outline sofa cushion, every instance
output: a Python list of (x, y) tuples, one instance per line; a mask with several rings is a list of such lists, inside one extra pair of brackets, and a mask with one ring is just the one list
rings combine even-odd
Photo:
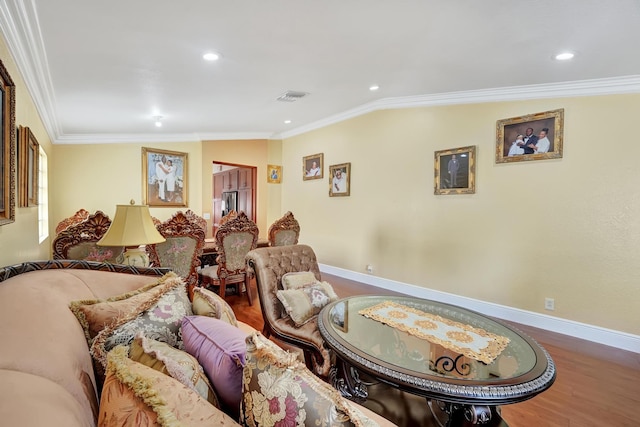
[(281, 302), (286, 312), (291, 318), (297, 326), (302, 326), (316, 316), (321, 310), (325, 306), (329, 303), (338, 299), (338, 297), (329, 283), (325, 282), (318, 282), (318, 283), (301, 287), (296, 289), (284, 290), (278, 290), (276, 294), (278, 298)]
[(259, 333), (254, 333), (246, 338), (247, 352), (243, 378), (243, 391), (240, 420), (243, 424), (257, 427), (279, 425), (320, 425), (343, 426), (378, 426), (376, 422), (367, 417), (357, 408), (340, 395), (338, 391), (319, 379), (292, 355), (278, 347)]
[(238, 323), (235, 314), (229, 304), (221, 297), (217, 294), (201, 287), (194, 287), (193, 292), (192, 307), (194, 315), (208, 316), (222, 320), (234, 326), (238, 326)]
[(201, 366), (195, 358), (188, 353), (172, 347), (165, 343), (150, 339), (145, 337), (143, 333), (139, 333), (131, 343), (129, 351), (129, 358), (170, 376), (195, 391), (213, 405), (219, 408), (220, 405), (213, 389)]
[(182, 328), (185, 350), (195, 357), (202, 366), (221, 401), (226, 412), (234, 415), (238, 415), (242, 386), (242, 372), (245, 362), (246, 344), (245, 346), (246, 333), (220, 320), (204, 316), (188, 316), (183, 319)]
[(295, 289), (311, 284), (318, 282), (314, 273), (309, 271), (302, 272), (290, 272), (283, 275), (281, 280), (282, 284), (282, 287), (284, 290)]
[(90, 299), (86, 300), (72, 301), (69, 306), (72, 311), (80, 323), (85, 333), (89, 346), (97, 334), (116, 319), (132, 311), (137, 309), (146, 302), (165, 292), (167, 287), (173, 287), (172, 283), (179, 279), (177, 275), (173, 272), (167, 274), (153, 283), (144, 286), (136, 290), (105, 299)]
[(183, 316), (192, 315), (191, 306), (184, 281), (179, 277), (167, 281), (162, 287), (162, 292), (157, 292), (150, 298), (142, 302), (125, 314), (115, 320), (96, 335), (90, 347), (91, 354), (97, 362), (96, 370), (99, 376), (106, 366), (108, 351), (118, 345), (128, 345), (141, 330), (147, 337), (166, 343), (182, 350), (181, 324)]
[(180, 425), (199, 426), (238, 426), (231, 418), (210, 404), (194, 391), (172, 378), (127, 357), (128, 349), (124, 346), (118, 346), (109, 353), (106, 378), (101, 398), (98, 425), (112, 427), (123, 426), (176, 426)]

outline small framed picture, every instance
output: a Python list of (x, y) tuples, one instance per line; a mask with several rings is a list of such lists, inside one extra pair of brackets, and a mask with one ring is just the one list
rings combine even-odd
[(18, 126), (18, 164), (19, 192), (18, 203), (20, 207), (30, 207), (37, 206), (38, 202), (39, 154), (39, 144), (34, 135), (29, 127)]
[(434, 194), (438, 195), (457, 194), (471, 194), (475, 193), (475, 164), (476, 146), (465, 147), (445, 150), (435, 152), (435, 187)]
[(496, 127), (496, 163), (502, 163), (528, 161), (562, 158), (563, 154), (563, 132), (564, 110), (558, 109), (550, 111), (506, 119), (498, 120)]
[(329, 166), (329, 183), (330, 187), (329, 192), (329, 197), (350, 196), (351, 162)]
[(318, 154), (311, 155), (303, 157), (303, 180), (323, 179), (323, 153)]
[(143, 183), (143, 201), (148, 205), (154, 207), (184, 207), (188, 206), (188, 184), (187, 180), (188, 174), (188, 153), (178, 152), (142, 147), (142, 157), (143, 171), (142, 175)]
[(281, 183), (282, 171), (282, 166), (272, 165), (267, 165), (267, 173), (268, 171), (267, 182), (270, 183)]

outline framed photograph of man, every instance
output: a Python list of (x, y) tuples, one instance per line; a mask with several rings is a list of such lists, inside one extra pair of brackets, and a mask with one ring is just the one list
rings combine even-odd
[(282, 166), (272, 165), (267, 165), (267, 173), (268, 171), (267, 182), (270, 183), (281, 183), (282, 171)]
[(311, 155), (303, 157), (303, 180), (323, 179), (323, 153), (318, 154)]
[(435, 184), (434, 195), (460, 194), (471, 194), (475, 193), (475, 168), (476, 146), (468, 146), (459, 148), (436, 151), (434, 160), (435, 168)]
[(563, 134), (564, 108), (550, 111), (506, 119), (498, 120), (496, 127), (496, 163), (503, 163), (563, 158)]
[(188, 204), (188, 153), (185, 153), (142, 147), (142, 155), (143, 203), (153, 207), (186, 207)]
[(329, 166), (329, 197), (350, 196), (351, 162)]

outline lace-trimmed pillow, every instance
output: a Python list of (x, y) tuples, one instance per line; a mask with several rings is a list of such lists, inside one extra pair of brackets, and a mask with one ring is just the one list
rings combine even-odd
[(296, 356), (278, 347), (259, 333), (256, 332), (246, 338), (247, 351), (243, 377), (243, 396), (240, 409), (240, 424), (258, 427), (278, 425), (307, 425), (360, 426), (371, 427), (379, 425), (366, 416), (357, 408), (340, 395), (338, 391), (322, 381), (297, 360)]
[(84, 331), (87, 340), (90, 345), (97, 334), (116, 319), (134, 310), (145, 302), (166, 291), (166, 286), (172, 286), (170, 282), (174, 280), (178, 277), (175, 273), (171, 272), (165, 275), (155, 282), (142, 287), (134, 291), (123, 294), (106, 299), (100, 299), (72, 301), (69, 306), (81, 325)]
[(286, 312), (297, 326), (301, 326), (309, 321), (320, 312), (322, 308), (331, 302), (337, 300), (338, 298), (330, 284), (326, 282), (318, 282), (317, 284), (309, 285), (297, 289), (285, 290), (278, 290), (276, 294), (283, 306)]
[(230, 305), (225, 300), (215, 293), (200, 287), (195, 287), (193, 290), (193, 296), (192, 307), (194, 315), (199, 315), (211, 317), (224, 321), (232, 325), (237, 327), (238, 323), (234, 312)]
[(96, 371), (100, 378), (107, 364), (107, 352), (118, 345), (128, 345), (139, 332), (143, 332), (146, 337), (163, 342), (179, 349), (183, 348), (181, 333), (181, 326), (182, 318), (192, 314), (191, 304), (188, 298), (185, 282), (178, 276), (165, 281), (162, 290), (125, 314), (117, 319), (104, 329), (98, 333), (91, 344), (90, 351), (96, 362)]
[(214, 391), (202, 368), (196, 359), (188, 353), (172, 347), (165, 343), (146, 338), (143, 333), (139, 333), (132, 342), (129, 349), (129, 357), (130, 359), (143, 364), (172, 377), (196, 392), (214, 406), (220, 409), (220, 404)]
[(310, 284), (314, 284), (318, 282), (313, 272), (304, 271), (306, 272), (290, 272), (283, 275), (281, 280), (283, 289), (285, 290), (296, 289)]
[(194, 391), (172, 378), (147, 366), (127, 358), (128, 349), (124, 346), (117, 346), (108, 355), (107, 375), (101, 397), (98, 424), (100, 426), (126, 427), (134, 425), (139, 426), (160, 426), (164, 427), (187, 426), (238, 426), (230, 417), (214, 407)]

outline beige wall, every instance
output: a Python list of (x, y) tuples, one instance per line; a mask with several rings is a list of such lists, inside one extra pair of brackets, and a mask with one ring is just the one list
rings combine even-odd
[(202, 210), (202, 189), (201, 142), (185, 142), (183, 143), (152, 143), (55, 145), (55, 161), (49, 164), (55, 185), (52, 189), (50, 201), (53, 214), (51, 221), (54, 227), (62, 219), (72, 215), (81, 207), (92, 213), (99, 209), (114, 219), (116, 204), (128, 204), (132, 198), (138, 204), (143, 203), (142, 152), (143, 147), (182, 152), (188, 153), (188, 207), (150, 208), (151, 214), (161, 220), (167, 219), (177, 211), (190, 209), (200, 215)]
[[(377, 276), (486, 301), (640, 335), (640, 263), (636, 262), (640, 246), (640, 195), (638, 173), (640, 146), (634, 139), (635, 122), (640, 114), (640, 95), (621, 95), (390, 110), (375, 112), (284, 140), (281, 158), (286, 171), (298, 170), (303, 155), (324, 152), (324, 180), (304, 181), (296, 175), (282, 183), (282, 210), (292, 210), (301, 224), (301, 242), (313, 246), (321, 263), (363, 273), (370, 262)], [(496, 120), (556, 109), (565, 108), (564, 151), (563, 159), (505, 164), (495, 164)], [(470, 145), (477, 145), (477, 194), (438, 196), (433, 195), (434, 151)], [(328, 197), (328, 165), (352, 162), (351, 197)], [(547, 313), (543, 310), (544, 297), (555, 298), (556, 311)]]
[[(267, 232), (267, 214), (270, 194), (268, 190), (266, 181), (269, 152), (269, 141), (262, 140), (229, 140), (203, 141), (202, 148), (201, 167), (203, 171), (202, 190), (203, 209), (205, 213), (209, 213), (212, 219), (212, 196), (213, 192), (212, 163), (217, 162), (230, 163), (257, 167), (256, 210), (257, 219), (256, 223), (260, 231), (260, 236), (266, 238)], [(212, 222), (211, 218), (208, 222), (208, 236), (211, 236)]]
[[(30, 260), (49, 259), (51, 240), (47, 239), (39, 244), (38, 227), (38, 207), (18, 208), (16, 199), (16, 209), (15, 222), (0, 226), (0, 267)], [(3, 39), (0, 35), (0, 58), (16, 86), (16, 126), (22, 126), (30, 128), (40, 145), (48, 155), (49, 163), (53, 159), (52, 146), (51, 142), (22, 77)], [(16, 187), (20, 184), (16, 179)]]

